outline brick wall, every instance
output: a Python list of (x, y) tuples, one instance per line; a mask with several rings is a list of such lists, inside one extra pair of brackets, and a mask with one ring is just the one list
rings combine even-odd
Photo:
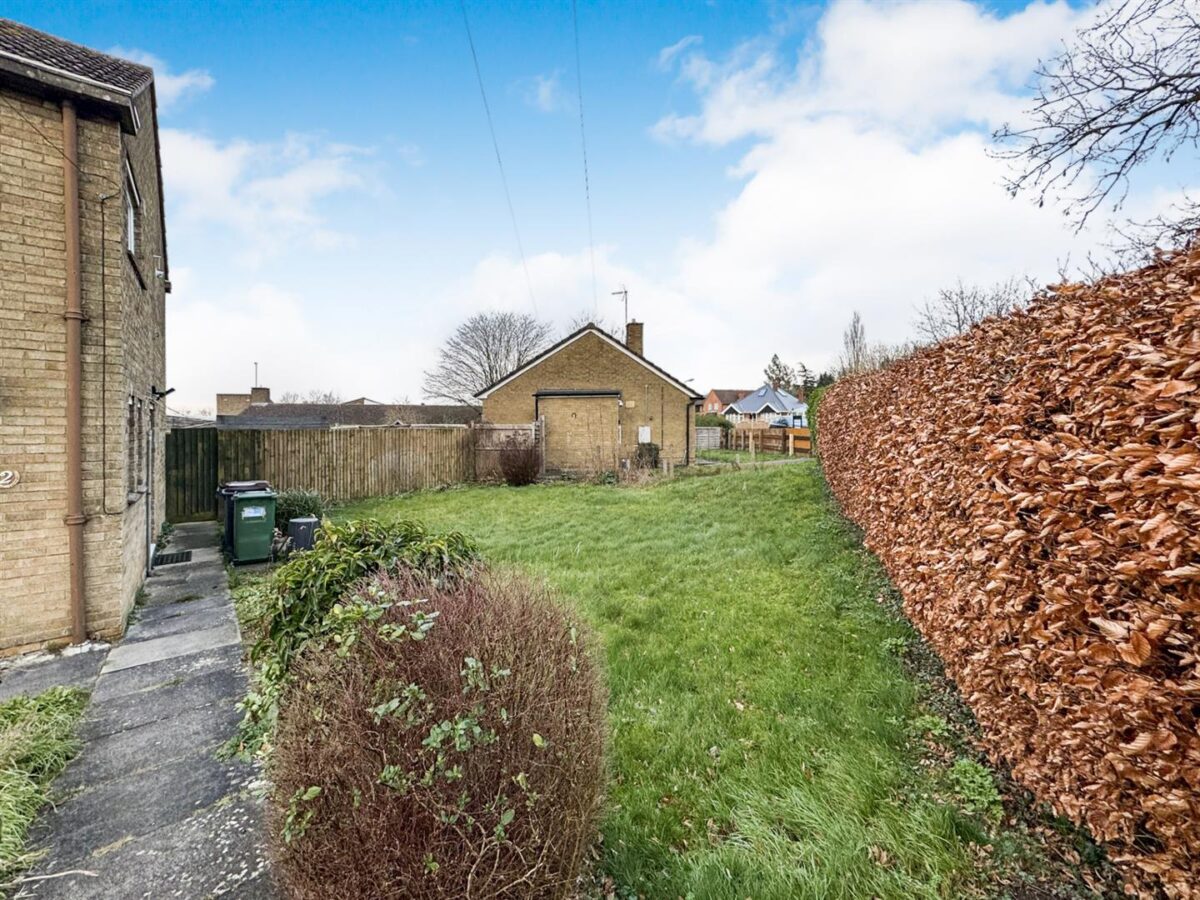
[[(650, 426), (651, 441), (660, 445), (662, 457), (676, 463), (693, 461), (695, 457), (694, 421), (691, 415), (692, 398), (594, 333), (586, 334), (495, 391), (483, 401), (484, 421), (502, 423), (532, 422), (535, 418), (534, 392), (543, 389), (614, 389), (622, 391), (623, 404), (618, 411), (621, 439), (618, 452), (621, 459), (632, 458), (636, 452), (639, 426)], [(547, 418), (547, 440), (554, 424)], [(592, 422), (592, 417), (576, 418), (575, 422)]]
[[(0, 491), (0, 654), (65, 641), (70, 632), (66, 510), (66, 377), (64, 308), (66, 284), (61, 110), (57, 105), (2, 88), (6, 102), (0, 105), (0, 263), (5, 271), (0, 287), (0, 469), (18, 471), (21, 481)], [(162, 240), (152, 113), (145, 97), (140, 136), (122, 135), (117, 120), (79, 116), (81, 246), (84, 314), (82, 364), (85, 584), (89, 632), (107, 638), (120, 633), (144, 572), (145, 495), (130, 496), (126, 486), (127, 399), (135, 394), (148, 403), (151, 384), (164, 384), (163, 297), (161, 281), (141, 289), (124, 250), (123, 153), (127, 147), (142, 196), (143, 247), (161, 254)], [(162, 497), (161, 464), (154, 480)]]

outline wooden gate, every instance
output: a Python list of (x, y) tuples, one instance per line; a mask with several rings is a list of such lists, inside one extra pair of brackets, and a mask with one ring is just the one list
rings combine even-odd
[(218, 484), (218, 432), (215, 427), (174, 429), (167, 433), (165, 445), (166, 516), (169, 522), (174, 523), (212, 519), (216, 516), (216, 491)]

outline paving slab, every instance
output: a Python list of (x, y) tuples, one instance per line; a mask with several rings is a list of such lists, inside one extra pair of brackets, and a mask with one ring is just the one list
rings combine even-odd
[(150, 640), (140, 641), (136, 640), (125, 642), (113, 648), (101, 670), (101, 676), (123, 669), (216, 648), (240, 643), (240, 635), (235, 621), (196, 631), (185, 631)]
[(229, 645), (162, 660), (112, 672), (97, 681), (92, 694), (93, 705), (130, 694), (162, 687), (179, 679), (201, 676), (211, 671), (223, 669), (240, 670), (242, 647), (235, 645)]
[(207, 599), (153, 608), (154, 613), (170, 610), (170, 614), (139, 617), (137, 622), (142, 626), (121, 645), (134, 644), (166, 636), (231, 625), (236, 622), (236, 616), (231, 606), (219, 596)]
[(109, 649), (108, 644), (95, 644), (80, 652), (67, 652), (56, 655), (45, 654), (30, 660), (23, 660), (0, 669), (0, 702), (16, 696), (34, 696), (52, 687), (61, 685), (82, 687), (90, 689), (94, 683)]
[(130, 731), (146, 724), (179, 716), (182, 711), (198, 709), (215, 704), (224, 705), (229, 697), (244, 693), (247, 680), (242, 672), (225, 666), (217, 666), (201, 673), (188, 676), (176, 675), (141, 690), (110, 697), (107, 702), (96, 704), (89, 709), (80, 728), (80, 737), (86, 741), (93, 741), (112, 734)]

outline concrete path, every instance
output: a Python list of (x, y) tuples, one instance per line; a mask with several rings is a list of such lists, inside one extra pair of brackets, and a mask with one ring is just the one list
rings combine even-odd
[[(240, 717), (235, 705), (245, 691), (240, 638), (213, 523), (179, 526), (172, 540), (170, 550), (193, 549), (192, 562), (161, 567), (147, 582), (147, 601), (137, 609), (125, 639), (107, 651), (60, 658), (56, 675), (91, 687), (92, 698), (81, 725), (82, 750), (52, 786), (52, 801), (31, 831), (30, 847), (48, 851), (28, 876), (60, 876), (25, 882), (17, 898), (262, 898), (273, 897), (263, 846), (261, 802), (251, 788), (258, 775), (251, 765), (218, 759), (215, 752), (232, 734)], [(51, 677), (31, 666), (3, 681), (11, 692), (24, 680), (31, 690)]]

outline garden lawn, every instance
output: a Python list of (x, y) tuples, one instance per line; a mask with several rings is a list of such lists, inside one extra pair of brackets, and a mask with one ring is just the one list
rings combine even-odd
[(10, 881), (33, 860), (24, 848), (27, 830), (45, 799), (48, 785), (80, 747), (73, 730), (86, 705), (87, 692), (73, 688), (55, 687), (35, 697), (18, 696), (0, 703), (0, 896), (5, 896)]
[[(752, 460), (750, 452), (745, 450), (712, 449), (714, 450), (697, 450), (697, 457), (701, 460), (717, 462), (738, 462), (742, 464), (749, 464)], [(754, 460), (761, 462), (788, 459), (787, 454), (771, 451), (756, 451)]]
[(945, 798), (917, 758), (921, 730), (918, 692), (895, 655), (914, 634), (877, 599), (889, 588), (876, 563), (832, 508), (816, 464), (733, 471), (636, 488), (583, 485), (464, 488), (361, 503), (338, 511), (337, 517), (414, 518), (438, 529), (459, 529), (475, 537), (488, 560), (541, 574), (595, 626), (604, 642), (611, 695), (611, 779), (599, 872), (605, 891), (622, 898), (954, 897), (973, 889), (971, 872), (984, 830)]

